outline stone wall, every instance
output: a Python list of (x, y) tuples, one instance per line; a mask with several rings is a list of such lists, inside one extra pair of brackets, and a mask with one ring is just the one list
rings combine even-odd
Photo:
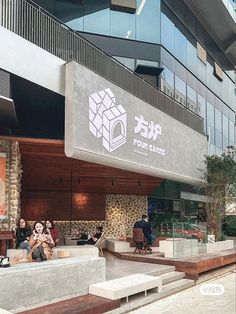
[(20, 214), (20, 200), (21, 184), (22, 170), (21, 159), (18, 142), (14, 141), (6, 141), (0, 140), (0, 148), (2, 152), (6, 154), (6, 189), (5, 193), (6, 199), (6, 204), (7, 218), (0, 221), (0, 231), (7, 230), (11, 230), (15, 228), (15, 224)]
[(118, 238), (132, 235), (132, 229), (135, 221), (141, 218), (142, 215), (147, 213), (147, 196), (139, 195), (106, 195), (106, 231), (105, 236), (111, 238)]

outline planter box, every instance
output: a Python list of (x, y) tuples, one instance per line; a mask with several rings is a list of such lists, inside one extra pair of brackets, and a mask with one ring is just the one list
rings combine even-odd
[(224, 240), (226, 241), (221, 241), (213, 243), (207, 243), (207, 253), (218, 251), (226, 250), (229, 249), (233, 249), (234, 247), (234, 245), (233, 240)]

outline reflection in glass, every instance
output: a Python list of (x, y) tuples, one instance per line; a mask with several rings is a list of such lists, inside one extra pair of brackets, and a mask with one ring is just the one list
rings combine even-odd
[(234, 145), (234, 129), (235, 131), (234, 126), (234, 122), (230, 120), (229, 121), (229, 145)]
[(214, 145), (215, 143), (215, 127), (214, 110), (214, 106), (208, 102), (207, 103), (207, 134), (209, 138), (209, 143)]
[(197, 60), (197, 66), (198, 76), (199, 80), (203, 82), (204, 83), (206, 83), (206, 66), (198, 57)]
[(197, 98), (198, 104), (200, 108), (200, 115), (204, 120), (204, 132), (206, 135), (206, 99), (204, 98), (199, 94), (198, 93)]
[(136, 39), (138, 40), (150, 42), (155, 43), (159, 43), (160, 41), (160, 0), (138, 0), (137, 2), (136, 21)]
[(216, 147), (221, 148), (222, 148), (222, 117), (221, 117), (222, 115), (220, 111), (215, 108), (215, 143)]
[(189, 109), (197, 114), (200, 114), (200, 107), (197, 103), (197, 95), (196, 91), (189, 86), (187, 84), (187, 108), (189, 108)]
[(207, 62), (207, 85), (213, 92), (214, 90), (214, 79), (213, 72), (213, 68), (209, 62)]
[(176, 75), (175, 76), (175, 100), (182, 104), (184, 106), (186, 106), (186, 83)]
[(110, 35), (110, 11), (108, 8), (103, 10), (95, 12), (92, 14), (91, 14), (84, 16), (84, 31), (87, 32), (91, 32), (99, 34)]
[(120, 57), (113, 56), (113, 57), (128, 68), (132, 70), (133, 72), (135, 68), (135, 60), (130, 58)]
[(197, 51), (196, 47), (194, 47), (188, 40), (187, 42), (187, 67), (195, 74), (197, 74)]
[(235, 83), (233, 82), (229, 79), (228, 78), (229, 84), (229, 104), (230, 108), (232, 108), (235, 112), (236, 108), (235, 92)]
[(114, 36), (122, 38), (131, 39), (135, 39), (135, 16), (136, 15), (123, 12), (115, 11), (111, 10), (110, 12), (111, 16), (111, 36)]
[(78, 18), (77, 18), (66, 23), (66, 25), (74, 30), (81, 31), (83, 31), (84, 27), (83, 24), (84, 18), (82, 17)]
[(229, 146), (228, 131), (229, 131), (228, 116), (227, 118), (224, 114), (223, 117), (223, 149), (225, 149)]
[(185, 36), (175, 27), (175, 55), (177, 59), (185, 65), (186, 65), (187, 53), (187, 40)]
[(175, 28), (174, 23), (173, 23), (169, 20), (165, 14), (161, 13), (161, 42), (163, 46), (173, 54), (174, 54), (174, 36)]
[(161, 83), (161, 90), (166, 94), (173, 98), (174, 98), (174, 73), (167, 68), (165, 67), (163, 71), (162, 70)]

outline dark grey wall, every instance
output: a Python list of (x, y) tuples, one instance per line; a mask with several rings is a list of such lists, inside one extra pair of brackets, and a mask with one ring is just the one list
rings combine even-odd
[(0, 96), (4, 96), (5, 97), (10, 98), (10, 74), (0, 69)]

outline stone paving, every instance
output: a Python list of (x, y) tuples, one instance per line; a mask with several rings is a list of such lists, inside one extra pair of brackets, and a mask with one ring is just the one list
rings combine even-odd
[(226, 314), (236, 314), (236, 273), (235, 271), (221, 277), (208, 281), (184, 291), (178, 293), (158, 301), (152, 303), (134, 311), (128, 312), (134, 314), (173, 314), (171, 313), (180, 314), (184, 314), (182, 313), (191, 314), (210, 314), (218, 312)]

